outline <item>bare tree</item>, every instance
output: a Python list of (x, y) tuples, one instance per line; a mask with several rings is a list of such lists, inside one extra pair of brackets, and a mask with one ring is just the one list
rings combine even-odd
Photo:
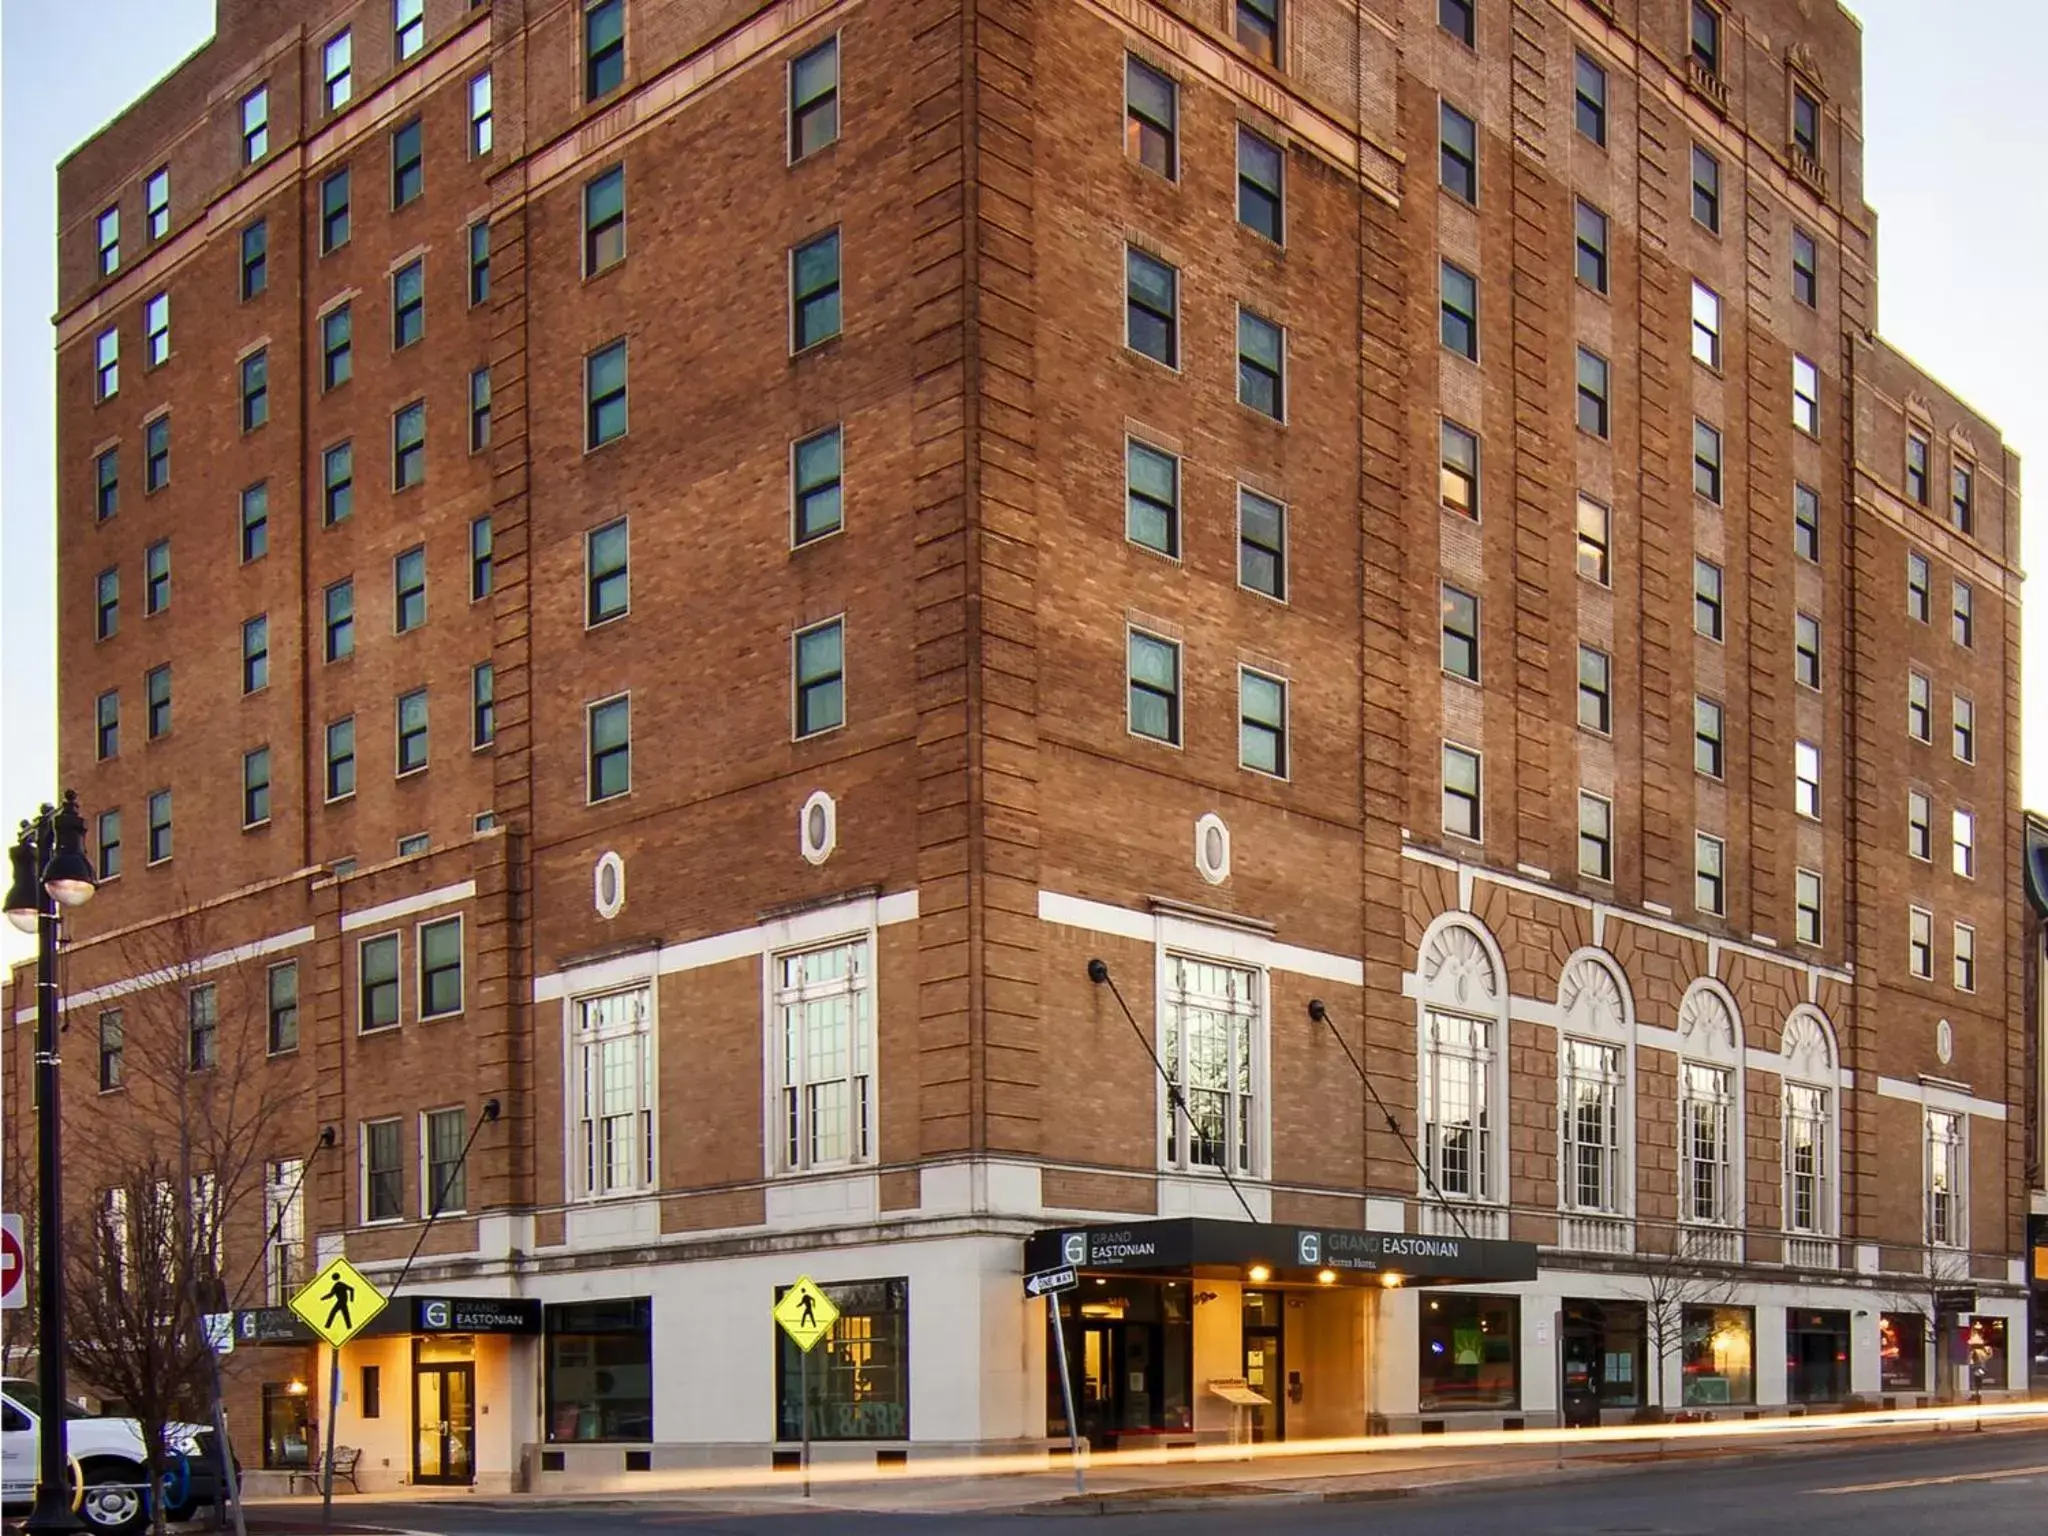
[(1679, 1357), (1684, 1345), (1685, 1315), (1689, 1308), (1725, 1305), (1735, 1292), (1734, 1275), (1725, 1257), (1732, 1231), (1684, 1224), (1653, 1225), (1646, 1222), (1638, 1225), (1639, 1246), (1634, 1263), (1642, 1290), (1651, 1364), (1652, 1389), (1645, 1406), (1661, 1414), (1670, 1407), (1663, 1400), (1667, 1364)]
[(1940, 1298), (1944, 1292), (1974, 1289), (1969, 1267), (1969, 1255), (1962, 1250), (1932, 1247), (1924, 1249), (1925, 1264), (1920, 1275), (1890, 1277), (1880, 1295), (1884, 1310), (1918, 1318), (1925, 1390), (1938, 1401), (1951, 1396), (1952, 1379), (1945, 1370), (1940, 1351)]

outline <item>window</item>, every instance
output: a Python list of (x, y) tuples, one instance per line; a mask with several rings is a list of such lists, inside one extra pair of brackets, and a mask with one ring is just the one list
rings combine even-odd
[(1724, 640), (1723, 572), (1719, 564), (1696, 555), (1694, 562), (1694, 616), (1696, 633), (1715, 641)]
[(242, 99), (240, 107), (242, 162), (245, 166), (253, 165), (264, 157), (268, 149), (268, 86), (260, 86)]
[(1171, 368), (1178, 368), (1177, 269), (1133, 247), (1127, 247), (1127, 347)]
[(1820, 752), (1817, 745), (1804, 741), (1795, 743), (1795, 809), (1799, 815), (1818, 820), (1821, 814), (1820, 799)]
[(1476, 362), (1478, 348), (1477, 307), (1477, 283), (1472, 274), (1446, 260), (1442, 262), (1440, 272), (1440, 333), (1443, 346)]
[[(655, 1094), (650, 988), (640, 988), (577, 1000), (571, 1050), (572, 1114), (576, 1135), (576, 1194), (588, 1199), (653, 1187), (655, 1158), (653, 1141)], [(637, 1432), (644, 1439), (650, 1421), (642, 1417)], [(647, 1303), (638, 1303), (644, 1320)], [(652, 1379), (643, 1368), (639, 1380)]]
[(240, 492), (240, 559), (244, 565), (267, 554), (268, 523), (267, 506), (267, 482), (260, 482)]
[(584, 94), (586, 102), (595, 102), (620, 87), (623, 82), (625, 59), (625, 0), (584, 0)]
[(145, 300), (143, 311), (145, 338), (145, 368), (154, 368), (169, 360), (170, 352), (170, 299), (168, 293), (158, 293)]
[(425, 456), (425, 401), (416, 401), (393, 414), (393, 490), (402, 490), (422, 482), (424, 478)]
[(1721, 321), (1719, 297), (1705, 285), (1695, 280), (1692, 285), (1692, 313), (1691, 348), (1694, 359), (1717, 370), (1721, 367)]
[(789, 158), (793, 164), (837, 141), (839, 134), (839, 103), (838, 39), (836, 35), (796, 58), (789, 69)]
[(586, 535), (586, 626), (593, 627), (625, 615), (629, 608), (628, 521), (621, 518), (592, 531)]
[(1495, 1045), (1494, 1021), (1432, 1010), (1425, 1015), (1426, 1042), (1421, 1065), (1420, 1107), (1428, 1172), (1446, 1199), (1485, 1201), (1495, 1197), (1492, 1101)]
[(1611, 659), (1606, 651), (1582, 643), (1578, 648), (1578, 722), (1580, 726), (1604, 735), (1612, 732)]
[(1952, 636), (1954, 643), (1965, 648), (1973, 647), (1973, 590), (1968, 584), (1960, 580), (1954, 580), (1952, 586)]
[(362, 940), (359, 947), (359, 1030), (365, 1032), (397, 1026), (400, 1014), (400, 936), (395, 932)]
[(1722, 436), (1718, 429), (1696, 418), (1694, 423), (1693, 480), (1696, 493), (1705, 499), (1718, 505), (1722, 500)]
[(422, 1139), (425, 1150), (425, 1186), (422, 1192), (427, 1201), (421, 1215), (431, 1219), (439, 1214), (463, 1212), (467, 1206), (466, 1168), (463, 1155), (467, 1136), (466, 1113), (460, 1108), (426, 1111), (422, 1116)]
[(1476, 596), (1443, 582), (1440, 586), (1441, 631), (1441, 667), (1446, 673), (1473, 681), (1479, 681), (1480, 656), (1479, 605)]
[(1960, 1248), (1966, 1244), (1966, 1211), (1963, 1187), (1963, 1117), (1959, 1114), (1930, 1109), (1926, 1113), (1927, 1161), (1927, 1230), (1930, 1246)]
[(271, 966), (267, 974), (267, 1049), (272, 1055), (297, 1049), (299, 1042), (299, 982), (297, 961)]
[(403, 63), (418, 54), (424, 45), (424, 0), (394, 0), (393, 11), (394, 18), (395, 56), (398, 62)]
[(1796, 872), (1795, 910), (1795, 939), (1801, 943), (1817, 946), (1822, 943), (1822, 895), (1821, 878), (1818, 872), (1801, 869)]
[(1719, 12), (1703, 0), (1691, 0), (1690, 51), (1692, 60), (1709, 74), (1718, 74), (1720, 70), (1721, 50), (1721, 18)]
[(1974, 878), (1975, 857), (1974, 812), (1958, 808), (1952, 811), (1952, 869), (1956, 875), (1966, 878)]
[(147, 802), (147, 863), (153, 865), (172, 858), (172, 791), (166, 789), (149, 794)]
[(1954, 757), (1965, 763), (1975, 763), (1974, 741), (1974, 705), (1971, 700), (1960, 695), (1952, 695), (1952, 749)]
[(1238, 137), (1238, 221), (1276, 243), (1282, 242), (1284, 234), (1284, 154), (1280, 148), (1252, 130), (1240, 126)]
[(794, 249), (791, 260), (791, 300), (793, 351), (800, 351), (841, 334), (841, 279), (839, 230), (835, 229)]
[(1702, 913), (1719, 916), (1726, 914), (1726, 857), (1724, 840), (1705, 833), (1695, 832), (1695, 908)]
[[(555, 1305), (545, 1307), (545, 1418), (548, 1440), (618, 1441), (647, 1440), (653, 1421), (653, 1360), (650, 1298), (641, 1298)], [(623, 1086), (637, 1083), (652, 1072), (644, 1063), (644, 1052), (636, 1052), (631, 1069), (615, 1075)], [(587, 1152), (600, 1145), (592, 1136), (597, 1123), (585, 1117), (580, 1122)], [(586, 1082), (600, 1081), (605, 1070), (601, 1060), (582, 1073)], [(590, 1187), (579, 1173), (579, 1193), (590, 1194), (611, 1192)], [(844, 1297), (845, 1287), (834, 1286), (834, 1294)], [(619, 1117), (637, 1124), (636, 1115)]]
[(1216, 1168), (1249, 1175), (1258, 1160), (1263, 1110), (1257, 1098), (1258, 1056), (1263, 1046), (1262, 1010), (1257, 971), (1210, 960), (1171, 954), (1166, 957), (1160, 1025), (1160, 1062), (1169, 1086), (1165, 1114), (1164, 1160), (1168, 1167), (1182, 1169)]
[(1479, 515), (1480, 444), (1478, 434), (1446, 418), (1441, 423), (1440, 501), (1444, 507), (1476, 520)]
[(1704, 149), (1694, 145), (1691, 156), (1692, 178), (1692, 212), (1694, 220), (1715, 234), (1720, 233), (1720, 168), (1718, 160)]
[(1173, 455), (1132, 438), (1127, 438), (1126, 455), (1127, 481), (1127, 539), (1172, 558), (1178, 558), (1180, 541), (1179, 460)]
[(427, 1019), (458, 1013), (463, 1010), (463, 966), (462, 919), (458, 916), (421, 924), (418, 933), (420, 973), (419, 1017)]
[(154, 740), (168, 734), (172, 724), (172, 666), (167, 663), (150, 670), (146, 675), (146, 722), (148, 739)]
[(1793, 361), (1793, 422), (1796, 428), (1810, 435), (1818, 435), (1818, 374), (1816, 364), (1803, 356), (1795, 354)]
[(246, 694), (255, 692), (267, 686), (269, 653), (267, 616), (258, 616), (244, 622), (242, 629), (242, 691)]
[(1578, 280), (1600, 294), (1609, 292), (1608, 256), (1609, 222), (1605, 214), (1584, 200), (1575, 202), (1575, 272)]
[(1578, 865), (1581, 876), (1610, 883), (1613, 878), (1613, 808), (1611, 799), (1581, 790), (1579, 797)]
[(118, 808), (101, 812), (98, 818), (97, 835), (98, 857), (96, 861), (100, 882), (119, 877), (122, 864), (122, 813)]
[(1931, 567), (1927, 557), (1915, 551), (1909, 551), (1907, 559), (1907, 605), (1909, 617), (1923, 623), (1930, 622), (1931, 604)]
[(364, 1122), (362, 1128), (362, 1158), (364, 1181), (362, 1200), (362, 1218), (365, 1223), (400, 1220), (403, 1215), (402, 1129), (400, 1119)]
[(145, 178), (144, 185), (145, 213), (145, 238), (151, 242), (161, 240), (168, 233), (170, 224), (170, 175), (168, 167), (160, 167)]
[(489, 446), (491, 431), (491, 377), (489, 367), (472, 370), (469, 381), (469, 440), (471, 453), (481, 452)]
[[(1817, 1234), (1830, 1228), (1827, 1191), (1828, 1161), (1827, 1151), (1830, 1139), (1830, 1094), (1827, 1088), (1786, 1080), (1783, 1085), (1783, 1152), (1785, 1187), (1784, 1210), (1787, 1230)], [(1816, 878), (1814, 917), (1815, 937), (1808, 942), (1818, 942), (1818, 895)]]
[(1567, 1209), (1614, 1213), (1624, 1209), (1626, 1181), (1622, 1172), (1623, 1149), (1620, 1139), (1620, 1100), (1623, 1088), (1620, 1047), (1567, 1037), (1560, 1042), (1563, 1155), (1562, 1201)]
[(792, 451), (792, 544), (799, 545), (835, 532), (843, 526), (842, 489), (843, 457), (841, 428), (835, 426), (794, 443)]
[(352, 444), (346, 441), (327, 448), (323, 454), (323, 518), (326, 525), (331, 526), (348, 518), (352, 514), (353, 491)]
[(1240, 486), (1239, 491), (1239, 585), (1284, 602), (1287, 596), (1286, 556), (1286, 512), (1282, 504)]
[(1477, 205), (1477, 142), (1475, 121), (1447, 103), (1440, 104), (1440, 185), (1465, 202)]
[(1795, 616), (1795, 678), (1799, 684), (1816, 690), (1820, 689), (1821, 649), (1821, 627), (1818, 618), (1802, 612)]
[(95, 632), (97, 641), (109, 639), (119, 630), (119, 568), (111, 568), (100, 573), (96, 579)]
[(270, 801), (271, 773), (269, 748), (263, 747), (245, 753), (243, 759), (243, 811), (242, 824), (245, 829), (265, 824), (270, 820)]
[(1975, 930), (1970, 924), (1956, 923), (1953, 928), (1953, 958), (1952, 979), (1955, 989), (1964, 992), (1976, 991)]
[(1277, 421), (1285, 419), (1285, 332), (1283, 328), (1241, 307), (1238, 312), (1238, 396), (1241, 403)]
[(1724, 721), (1723, 705), (1703, 696), (1695, 696), (1694, 707), (1695, 729), (1694, 751), (1696, 772), (1717, 779), (1723, 778), (1725, 766), (1723, 733)]
[(1909, 969), (1912, 976), (1923, 979), (1931, 978), (1933, 962), (1933, 917), (1930, 911), (1913, 906), (1909, 911)]
[(326, 111), (333, 112), (346, 105), (352, 97), (352, 34), (347, 28), (326, 41), (322, 51), (323, 95)]
[(267, 348), (256, 352), (243, 359), (240, 366), (241, 390), (241, 428), (244, 433), (252, 431), (266, 424), (268, 417)]
[(1818, 102), (1806, 90), (1795, 84), (1792, 93), (1792, 140), (1795, 149), (1812, 161), (1819, 157), (1820, 109)]
[(117, 757), (119, 749), (119, 690), (109, 690), (97, 696), (96, 705), (96, 759), (102, 761)]
[(1924, 507), (1929, 503), (1929, 443), (1927, 438), (1917, 431), (1909, 431), (1906, 438), (1905, 486), (1907, 496), (1915, 503)]
[(216, 987), (211, 983), (192, 988), (188, 995), (188, 1068), (195, 1072), (213, 1070), (218, 1064), (218, 1012)]
[(1918, 790), (1908, 790), (1908, 850), (1911, 857), (1924, 861), (1932, 861), (1932, 812), (1930, 795)]
[(1475, 45), (1475, 0), (1438, 0), (1439, 27), (1469, 47)]
[(324, 178), (321, 184), (321, 208), (320, 245), (322, 254), (329, 254), (347, 244), (350, 238), (350, 171), (346, 166)]
[(1475, 841), (1481, 838), (1481, 758), (1478, 752), (1445, 742), (1442, 752), (1442, 819), (1445, 832)]
[(119, 265), (119, 207), (115, 206), (102, 211), (96, 218), (96, 243), (98, 275), (103, 278), (114, 274)]
[(778, 1165), (784, 1172), (865, 1162), (872, 1157), (872, 1092), (875, 1054), (873, 988), (867, 940), (849, 940), (829, 946), (774, 957), (777, 1090), (781, 1128)]
[(481, 157), (490, 153), (493, 143), (492, 75), (488, 69), (470, 78), (468, 90), (469, 116), (469, 151), (472, 157)]
[(623, 260), (625, 255), (625, 177), (623, 165), (617, 165), (585, 183), (583, 194), (584, 244), (584, 276), (589, 277), (607, 269)]
[(1732, 1222), (1735, 1212), (1731, 1149), (1734, 1112), (1731, 1070), (1726, 1068), (1685, 1061), (1682, 1065), (1681, 1094), (1681, 1218), (1689, 1222), (1722, 1225)]
[(1133, 56), (1126, 55), (1126, 151), (1138, 164), (1170, 180), (1177, 179), (1177, 86), (1169, 77)]
[(843, 620), (836, 619), (797, 633), (793, 638), (794, 668), (794, 734), (800, 738), (828, 731), (843, 725), (845, 717), (843, 636)]
[(1181, 744), (1180, 645), (1132, 628), (1128, 634), (1128, 728), (1132, 733), (1177, 746)]
[(350, 716), (328, 724), (326, 728), (325, 755), (325, 799), (330, 802), (353, 796), (355, 789), (355, 740), (354, 717)]
[(348, 303), (342, 303), (321, 317), (322, 349), (322, 390), (332, 390), (352, 378), (352, 306)]
[(1575, 55), (1575, 125), (1578, 132), (1596, 145), (1605, 146), (1607, 138), (1607, 75), (1604, 69), (1584, 53)]
[(402, 694), (396, 702), (396, 732), (397, 742), (396, 773), (400, 776), (426, 768), (428, 764), (429, 740), (429, 715), (427, 689), (421, 688)]
[(470, 601), (477, 602), (490, 595), (493, 589), (493, 530), (491, 517), (487, 515), (472, 520), (469, 531)]
[(491, 662), (483, 662), (472, 667), (472, 749), (481, 749), (492, 744), (495, 738), (495, 703), (494, 668)]
[(394, 559), (394, 615), (396, 633), (405, 633), (424, 624), (426, 617), (426, 566), (423, 546), (417, 546)]
[(1578, 575), (1604, 587), (1611, 585), (1611, 516), (1609, 507), (1581, 493), (1577, 501), (1576, 524), (1576, 555)]
[(1974, 534), (1974, 467), (1959, 459), (1952, 462), (1951, 475), (1951, 520), (1954, 527), (1966, 536)]
[(119, 386), (119, 333), (117, 327), (111, 327), (98, 334), (95, 340), (95, 398), (103, 402), (117, 395)]
[(150, 544), (145, 551), (145, 588), (144, 599), (145, 615), (151, 615), (167, 609), (171, 594), (171, 568), (169, 540), (165, 539)]
[(117, 515), (119, 502), (119, 448), (110, 448), (95, 456), (95, 520), (103, 522)]
[(424, 258), (417, 258), (397, 271), (392, 278), (393, 350), (399, 350), (421, 339), (424, 334), (425, 311)]
[(1283, 779), (1289, 774), (1287, 691), (1286, 682), (1246, 668), (1240, 668), (1240, 766)]
[[(777, 1438), (791, 1443), (806, 1432), (812, 1440), (905, 1440), (909, 1433), (910, 1379), (908, 1368), (908, 1279), (895, 1278), (833, 1283), (825, 1288), (841, 1317), (805, 1366), (794, 1343), (776, 1329), (775, 1389)], [(1180, 1323), (1180, 1337), (1187, 1338), (1187, 1323)], [(779, 1286), (774, 1294), (778, 1302), (786, 1292)], [(808, 1413), (801, 1394), (809, 1394)]]
[(100, 1092), (108, 1092), (123, 1087), (124, 1048), (124, 1020), (122, 1010), (115, 1009), (100, 1013), (98, 1021), (98, 1084)]
[(1820, 504), (1818, 491), (1806, 485), (1795, 482), (1794, 495), (1795, 553), (1800, 558), (1816, 563), (1820, 560)]
[(1795, 226), (1792, 232), (1792, 288), (1795, 301), (1808, 308), (1817, 307), (1817, 246), (1813, 235)]
[(590, 706), (587, 711), (587, 747), (589, 778), (589, 800), (594, 803), (627, 793), (631, 786), (630, 762), (631, 744), (629, 696), (622, 695)]
[(325, 661), (332, 662), (344, 659), (353, 654), (354, 625), (353, 586), (351, 578), (326, 588), (324, 595), (325, 623)]
[(594, 450), (626, 434), (628, 422), (628, 370), (627, 343), (622, 338), (586, 356), (586, 449)]
[(1581, 345), (1577, 350), (1577, 424), (1580, 429), (1600, 438), (1608, 438), (1610, 431), (1610, 373), (1608, 360), (1590, 348)]
[(420, 119), (416, 117), (393, 131), (390, 140), (391, 181), (391, 205), (394, 210), (405, 207), (420, 196), (424, 188), (422, 129)]
[(473, 308), (488, 301), (490, 294), (490, 225), (487, 217), (474, 222), (468, 227), (467, 238), (468, 259), (467, 304)]
[(1280, 16), (1281, 0), (1235, 0), (1235, 34), (1238, 42), (1256, 57), (1271, 65), (1277, 65), (1279, 60)]

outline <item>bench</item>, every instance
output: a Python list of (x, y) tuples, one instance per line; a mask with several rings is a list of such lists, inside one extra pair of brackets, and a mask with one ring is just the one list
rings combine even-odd
[[(336, 1484), (346, 1481), (352, 1490), (359, 1494), (361, 1490), (357, 1481), (357, 1469), (361, 1453), (358, 1447), (336, 1446), (332, 1456), (333, 1479)], [(300, 1481), (308, 1482), (313, 1492), (321, 1492), (326, 1458), (316, 1455), (308, 1468), (291, 1474), (288, 1488), (294, 1492)]]

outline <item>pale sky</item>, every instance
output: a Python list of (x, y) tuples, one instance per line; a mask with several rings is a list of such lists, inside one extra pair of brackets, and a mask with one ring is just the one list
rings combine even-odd
[[(1865, 38), (1866, 196), (1880, 214), (1880, 318), (1882, 334), (2002, 428), (2022, 456), (2048, 452), (2048, 287), (2042, 287), (2041, 251), (2048, 250), (2048, 95), (2039, 72), (2048, 52), (2048, 5), (2039, 0), (1982, 0), (1970, 6), (1925, 0), (1853, 0)], [(0, 698), (6, 750), (0, 752), (0, 832), (55, 791), (53, 543), (53, 361), (55, 163), (206, 39), (212, 26), (213, 0), (0, 0)], [(2030, 605), (2025, 634), (2025, 803), (2048, 810), (2048, 599), (2042, 590)], [(2022, 566), (2048, 573), (2048, 508), (2034, 507), (2027, 517)], [(21, 954), (20, 935), (0, 924), (0, 959)]]

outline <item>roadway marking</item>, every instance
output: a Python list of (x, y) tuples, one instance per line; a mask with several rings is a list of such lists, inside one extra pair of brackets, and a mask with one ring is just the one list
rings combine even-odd
[(1821, 1488), (1809, 1491), (1820, 1495), (1848, 1495), (1957, 1484), (1961, 1483), (2026, 1478), (2048, 1473), (2048, 1464), (2039, 1466), (2006, 1468), (1997, 1470)]

